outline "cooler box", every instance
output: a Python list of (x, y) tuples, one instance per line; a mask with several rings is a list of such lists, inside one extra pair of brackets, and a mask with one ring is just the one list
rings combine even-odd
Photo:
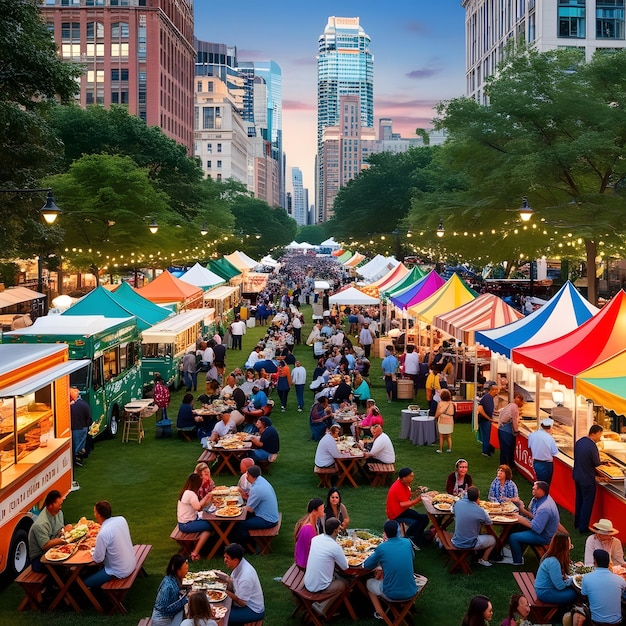
[(407, 399), (412, 400), (414, 396), (414, 385), (413, 380), (409, 379), (397, 379), (397, 399)]
[(256, 327), (256, 319), (254, 318), (251, 318), (246, 321), (247, 328), (252, 328)]

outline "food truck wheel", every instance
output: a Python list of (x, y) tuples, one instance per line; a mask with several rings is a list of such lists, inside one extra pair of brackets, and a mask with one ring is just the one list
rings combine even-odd
[(8, 557), (7, 567), (9, 571), (9, 575), (14, 578), (25, 569), (28, 563), (28, 533), (23, 529), (19, 528), (15, 532), (11, 541)]
[(115, 438), (116, 434), (117, 435), (119, 423), (119, 412), (117, 408), (118, 407), (114, 407), (109, 422), (108, 429), (108, 433), (111, 438)]

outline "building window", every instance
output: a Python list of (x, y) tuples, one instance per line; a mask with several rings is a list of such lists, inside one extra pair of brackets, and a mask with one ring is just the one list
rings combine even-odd
[(222, 145), (223, 144), (219, 143), (217, 145), (217, 152), (220, 153), (222, 152)]
[(222, 179), (222, 174), (220, 173), (219, 172), (216, 176), (216, 180), (219, 181), (223, 180)]
[(203, 129), (215, 129), (215, 114), (214, 107), (203, 107)]
[(64, 59), (71, 59), (80, 60), (80, 23), (69, 22), (65, 22), (61, 24), (62, 44), (62, 55)]
[(217, 160), (217, 168), (220, 169), (222, 168), (222, 162), (221, 160)]
[(214, 85), (213, 81), (208, 81), (207, 86), (208, 84), (208, 92), (211, 93), (214, 91)]
[(129, 27), (128, 23), (121, 22), (111, 23), (111, 37), (112, 41), (111, 46), (111, 57), (128, 57), (129, 51), (129, 43), (123, 40), (128, 40), (129, 36)]
[(208, 153), (212, 153), (212, 143), (208, 143), (207, 146), (207, 151)]
[(200, 93), (202, 92), (202, 81), (197, 81), (197, 92)]
[(207, 169), (211, 169), (212, 167), (212, 162), (211, 160), (207, 160), (206, 165)]
[(586, 18), (585, 0), (558, 0), (558, 17), (559, 29), (558, 36), (566, 38), (585, 38), (585, 16)]
[(624, 39), (624, 0), (597, 0), (596, 7), (596, 39)]
[(111, 81), (128, 81), (129, 75), (129, 69), (111, 69)]

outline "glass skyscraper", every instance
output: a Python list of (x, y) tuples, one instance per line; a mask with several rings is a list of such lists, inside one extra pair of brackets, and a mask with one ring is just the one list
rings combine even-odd
[(359, 24), (359, 17), (337, 17), (333, 16), (329, 18), (323, 34), (319, 38), (317, 62), (318, 74), (318, 112), (317, 131), (318, 149), (316, 185), (316, 208), (319, 219), (323, 219), (327, 212), (328, 207), (324, 207), (324, 157), (322, 147), (324, 128), (340, 125), (341, 113), (340, 100), (343, 95), (358, 95), (360, 100), (360, 127), (374, 128), (373, 87), (373, 56), (370, 51), (370, 38)]

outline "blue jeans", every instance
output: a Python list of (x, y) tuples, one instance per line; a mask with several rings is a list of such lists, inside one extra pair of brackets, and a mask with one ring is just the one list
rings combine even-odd
[(249, 531), (252, 530), (265, 529), (274, 527), (279, 522), (270, 522), (253, 514), (249, 514), (247, 518), (235, 525), (235, 531), (236, 542), (245, 547), (250, 539)]
[(251, 456), (254, 460), (256, 462), (260, 461), (263, 462), (268, 460), (270, 455), (270, 453), (265, 450), (261, 448), (259, 449), (255, 449), (251, 452)]
[(211, 525), (208, 521), (204, 520), (194, 520), (194, 521), (183, 523), (178, 523), (179, 531), (186, 533), (192, 533), (210, 531), (211, 529)]
[(304, 406), (304, 393), (305, 385), (303, 384), (296, 384), (298, 385), (294, 385), (296, 394), (298, 408), (303, 408)]
[(408, 509), (395, 519), (398, 523), (404, 523), (409, 525), (409, 527), (406, 531), (405, 536), (413, 540), (419, 547), (425, 545), (424, 532), (428, 523), (428, 517), (412, 509)]
[(545, 481), (550, 485), (553, 474), (553, 462), (550, 462), (534, 460), (533, 462), (533, 466), (535, 473), (537, 481)]
[(228, 624), (229, 626), (259, 621), (264, 618), (264, 612), (256, 613), (246, 606), (236, 606), (233, 602), (230, 612)]
[(192, 390), (197, 391), (197, 371), (195, 372), (184, 372), (184, 380), (187, 392)]
[(104, 568), (101, 568), (93, 574), (87, 577), (84, 581), (85, 585), (89, 588), (98, 588), (102, 586), (102, 584), (111, 580), (116, 577), (110, 574), (107, 574)]
[(509, 538), (512, 556), (514, 563), (521, 563), (523, 554), (523, 545), (546, 545), (548, 542), (540, 535), (531, 529), (528, 529), (523, 531), (512, 533)]
[(579, 597), (575, 589), (571, 587), (562, 590), (552, 589), (536, 589), (538, 599), (543, 602), (564, 605), (569, 605), (577, 601)]
[(73, 456), (80, 456), (81, 451), (85, 449), (88, 431), (87, 427), (77, 430), (72, 430), (72, 440)]
[(500, 448), (500, 464), (507, 464), (512, 470), (514, 467), (514, 459), (515, 443), (516, 439), (513, 433), (511, 424), (509, 423), (501, 426), (498, 430), (498, 436)]
[(482, 453), (487, 455), (491, 454), (490, 438), (491, 430), (491, 422), (484, 418), (478, 417), (478, 427), (480, 435), (482, 442)]

